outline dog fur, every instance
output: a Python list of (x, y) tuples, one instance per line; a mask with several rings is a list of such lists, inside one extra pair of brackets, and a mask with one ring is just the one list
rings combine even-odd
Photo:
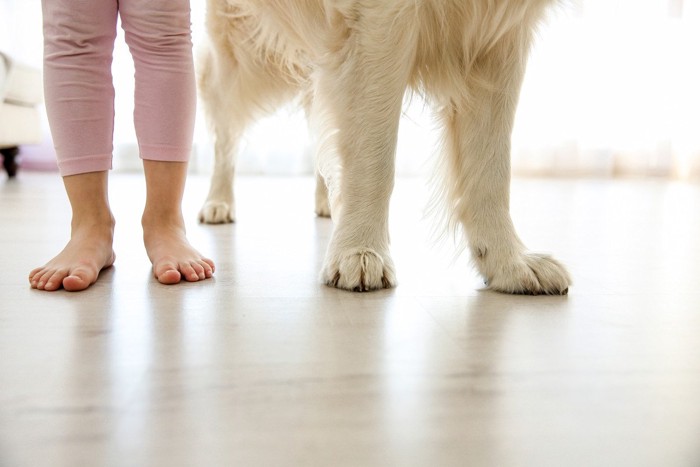
[(233, 186), (235, 155), (241, 136), (250, 123), (300, 95), (316, 139), (319, 175), (315, 211), (322, 216), (333, 215), (335, 227), (326, 256), (321, 278), (329, 285), (348, 290), (363, 291), (392, 287), (397, 283), (390, 251), (387, 214), (394, 181), (394, 162), (399, 121), (406, 90), (419, 93), (434, 106), (445, 130), (440, 188), (451, 225), (464, 233), (475, 264), (491, 290), (522, 294), (566, 294), (571, 281), (563, 265), (546, 255), (529, 253), (515, 232), (509, 213), (510, 162), (510, 137), (525, 66), (535, 27), (555, 0), (208, 0), (207, 25), (209, 44), (201, 58), (199, 70), (200, 93), (215, 140), (215, 164), (208, 198), (200, 213), (200, 220), (209, 224), (235, 221)]

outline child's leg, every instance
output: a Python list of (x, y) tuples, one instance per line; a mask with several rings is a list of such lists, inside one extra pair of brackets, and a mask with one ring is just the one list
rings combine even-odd
[(147, 200), (142, 222), (144, 230), (144, 241), (155, 275), (160, 282), (168, 284), (179, 282), (182, 277), (189, 282), (212, 277), (214, 263), (200, 254), (187, 242), (181, 210), (181, 203), (187, 171), (187, 163), (191, 151), (196, 103), (196, 93), (190, 31), (190, 13), (189, 0), (120, 0), (120, 13), (126, 39), (134, 59), (136, 79), (134, 118), (141, 156), (144, 160), (147, 189)]
[(57, 152), (58, 162), (72, 210), (71, 239), (64, 249), (44, 266), (33, 270), (29, 277), (31, 287), (44, 290), (56, 290), (62, 286), (67, 290), (83, 290), (96, 281), (100, 270), (111, 265), (114, 260), (112, 245), (114, 222), (107, 199), (107, 171), (111, 165), (113, 118), (113, 91), (111, 77), (111, 56), (116, 30), (117, 0), (93, 0), (86, 2), (71, 0), (44, 0), (43, 5), (45, 48), (44, 76), (47, 111)]
[(117, 20), (117, 0), (43, 0), (44, 48), (44, 82), (46, 106), (61, 175), (65, 176), (111, 169), (113, 129), (114, 125), (114, 89), (112, 83), (111, 67)]
[(190, 28), (190, 11), (189, 0), (120, 0), (119, 9), (126, 40), (134, 60), (135, 70), (135, 95), (134, 120), (141, 158), (151, 160), (187, 162), (191, 151), (196, 105), (196, 91)]

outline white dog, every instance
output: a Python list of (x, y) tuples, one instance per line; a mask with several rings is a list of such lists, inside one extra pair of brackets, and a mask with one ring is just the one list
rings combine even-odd
[(202, 223), (234, 222), (233, 178), (237, 145), (248, 124), (300, 94), (317, 137), (319, 177), (316, 205), (318, 215), (333, 215), (335, 227), (321, 276), (327, 284), (347, 290), (364, 291), (395, 286), (395, 272), (389, 249), (388, 208), (394, 182), (394, 159), (403, 98), (407, 89), (419, 92), (435, 106), (444, 127), (443, 179), (441, 187), (452, 226), (463, 230), (476, 266), (492, 290), (523, 294), (566, 294), (571, 280), (563, 266), (547, 255), (528, 253), (515, 232), (509, 213), (510, 135), (527, 57), (535, 26), (553, 0), (208, 0), (207, 26), (210, 42), (200, 64), (199, 88), (215, 138), (215, 166), (208, 198), (199, 215)]

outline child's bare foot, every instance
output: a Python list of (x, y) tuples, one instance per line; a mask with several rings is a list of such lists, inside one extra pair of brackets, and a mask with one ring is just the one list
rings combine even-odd
[(181, 205), (187, 172), (187, 164), (182, 162), (169, 162), (144, 159), (144, 170), (146, 178), (147, 196), (142, 222), (144, 234), (144, 241), (148, 256), (153, 265), (153, 272), (158, 281), (164, 284), (176, 284), (182, 279), (193, 282), (212, 277), (215, 267), (212, 261), (204, 257), (190, 245), (185, 233), (185, 226), (181, 211)]
[(111, 266), (116, 258), (112, 249), (113, 227), (105, 225), (92, 225), (94, 226), (79, 227), (72, 230), (71, 239), (63, 250), (45, 265), (30, 272), (29, 279), (32, 288), (49, 291), (55, 291), (62, 287), (69, 291), (78, 291), (86, 289), (96, 281), (101, 270)]
[(213, 261), (204, 257), (192, 247), (186, 237), (184, 227), (167, 223), (150, 225), (144, 221), (144, 241), (148, 256), (153, 265), (153, 272), (158, 281), (163, 284), (177, 284), (183, 279), (190, 282), (194, 282), (212, 277), (215, 269)]

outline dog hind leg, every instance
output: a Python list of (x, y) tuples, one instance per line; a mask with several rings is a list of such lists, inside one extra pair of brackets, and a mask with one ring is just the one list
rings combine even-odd
[[(207, 50), (202, 60), (199, 81), (200, 94), (208, 122), (213, 132), (215, 157), (209, 192), (206, 200), (199, 214), (200, 222), (213, 224), (234, 222), (235, 218), (234, 182), (235, 162), (239, 144), (245, 130), (253, 121), (272, 112), (295, 95), (297, 90), (294, 84), (286, 81), (284, 73), (271, 64), (253, 56), (256, 51), (243, 49), (245, 41), (241, 41), (236, 50), (236, 54), (213, 47)], [(246, 60), (245, 66), (241, 66), (238, 60)]]
[(324, 217), (331, 218), (331, 212), (329, 200), (329, 196), (327, 186), (325, 180), (321, 174), (317, 171), (316, 176), (315, 205), (315, 213), (320, 217)]
[[(324, 159), (323, 151), (328, 149), (329, 144), (321, 144), (317, 139), (315, 143), (316, 152), (315, 157), (315, 175), (316, 179), (315, 186), (315, 203), (314, 210), (317, 216), (321, 217), (330, 218), (331, 214), (329, 195), (326, 181), (321, 172), (320, 167), (321, 160)], [(315, 130), (317, 125), (323, 127), (314, 117), (314, 103), (313, 90), (310, 85), (302, 95), (302, 102), (309, 127), (309, 132), (312, 137), (317, 137)], [(326, 155), (325, 159), (333, 157)]]

